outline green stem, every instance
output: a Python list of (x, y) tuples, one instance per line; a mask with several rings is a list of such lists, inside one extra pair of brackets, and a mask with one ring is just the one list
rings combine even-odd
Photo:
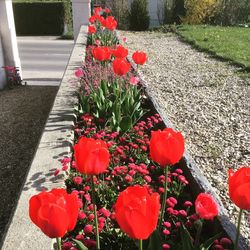
[(99, 232), (98, 221), (96, 207), (95, 195), (94, 184), (94, 177), (92, 174), (91, 178), (92, 190), (91, 189), (92, 193), (92, 197), (91, 197), (93, 205), (94, 205), (94, 214), (95, 220), (96, 236), (96, 249), (99, 250), (100, 250), (100, 245)]
[(197, 229), (196, 235), (195, 239), (194, 246), (199, 246), (200, 238), (202, 230), (203, 224), (203, 220), (201, 219), (202, 220), (198, 220), (194, 223), (196, 223), (195, 225)]
[(237, 250), (238, 250), (239, 239), (240, 233), (240, 228), (241, 222), (243, 211), (243, 209), (240, 209), (238, 220), (237, 229), (236, 240), (235, 238), (234, 249)]
[(59, 236), (58, 238), (56, 238), (57, 245), (57, 249), (60, 250), (62, 250), (61, 239)]
[(161, 209), (160, 218), (158, 225), (159, 230), (161, 228), (164, 217), (165, 210), (166, 206), (167, 190), (167, 185), (168, 185), (167, 181), (168, 175), (168, 166), (167, 166), (164, 168), (165, 176), (164, 191), (162, 203)]
[(141, 238), (139, 241), (139, 248), (137, 249), (142, 250), (143, 250), (143, 242)]

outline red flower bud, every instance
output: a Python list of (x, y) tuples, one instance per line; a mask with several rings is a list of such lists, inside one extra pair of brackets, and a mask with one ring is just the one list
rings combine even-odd
[(208, 194), (204, 193), (200, 193), (196, 199), (195, 204), (195, 208), (196, 212), (200, 217), (201, 218), (208, 220), (213, 220), (214, 217), (218, 215), (218, 207), (212, 196)]

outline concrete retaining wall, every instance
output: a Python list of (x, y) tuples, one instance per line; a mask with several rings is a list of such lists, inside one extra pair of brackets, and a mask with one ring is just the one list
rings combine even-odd
[(85, 59), (85, 50), (87, 39), (87, 26), (82, 26), (77, 40), (74, 47), (59, 89), (52, 109), (49, 116), (46, 124), (39, 144), (28, 174), (25, 184), (23, 188), (12, 220), (9, 226), (2, 249), (5, 250), (44, 250), (53, 249), (53, 241), (47, 237), (31, 222), (28, 214), (29, 200), (31, 196), (38, 193), (44, 188), (49, 190), (56, 187), (64, 187), (64, 181), (63, 175), (54, 176), (53, 173), (60, 164), (59, 160), (65, 157), (71, 157), (71, 146), (73, 145), (74, 135), (73, 128), (75, 116), (74, 115), (74, 105), (78, 102), (76, 94), (78, 80), (74, 76), (75, 71)]

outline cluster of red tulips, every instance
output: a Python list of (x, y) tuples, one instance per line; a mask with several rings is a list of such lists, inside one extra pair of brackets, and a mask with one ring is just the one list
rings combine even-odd
[[(148, 123), (142, 121), (133, 127), (134, 134), (127, 140), (125, 135), (120, 136), (118, 132), (109, 132), (101, 131), (97, 133), (95, 129), (89, 125), (95, 125), (92, 115), (86, 114), (81, 118), (81, 123), (86, 124), (85, 130), (80, 129), (74, 130), (78, 135), (77, 142), (74, 147), (74, 161), (69, 160), (63, 161), (64, 169), (69, 176), (73, 176), (70, 183), (81, 189), (71, 188), (71, 193), (63, 189), (53, 189), (49, 192), (44, 191), (31, 197), (29, 204), (29, 214), (33, 223), (41, 229), (44, 234), (51, 238), (56, 238), (58, 249), (76, 249), (82, 249), (86, 246), (90, 248), (101, 249), (100, 233), (105, 226), (108, 220), (112, 220), (119, 225), (120, 230), (131, 238), (138, 241), (138, 248), (143, 250), (143, 240), (149, 239), (154, 232), (159, 231), (166, 237), (170, 234), (171, 223), (166, 219), (178, 215), (186, 218), (192, 204), (189, 200), (183, 204), (188, 210), (176, 209), (177, 200), (173, 197), (168, 197), (169, 186), (171, 183), (170, 176), (178, 176), (183, 183), (187, 182), (180, 169), (174, 173), (169, 173), (184, 155), (184, 139), (181, 133), (169, 128), (152, 131), (150, 137), (144, 134), (145, 127), (152, 130), (159, 121), (159, 115), (148, 118)], [(250, 167), (242, 167), (234, 173), (231, 169), (229, 173), (229, 195), (231, 199), (241, 210), (240, 217), (243, 210), (250, 210)], [(104, 63), (112, 60), (112, 68), (118, 77), (127, 74), (131, 67), (127, 59), (128, 50), (121, 45), (112, 47), (96, 45), (92, 47), (92, 55), (94, 59)], [(127, 187), (123, 188), (116, 198), (114, 204), (109, 204), (110, 209), (100, 206), (100, 199), (97, 195), (102, 195), (99, 189), (104, 181), (110, 181), (118, 173), (124, 172), (128, 177), (126, 181)], [(195, 214), (188, 219), (189, 225), (192, 220), (213, 220), (219, 213), (218, 206), (210, 194), (202, 193), (195, 199)], [(109, 9), (95, 8), (93, 16), (90, 16), (89, 36), (99, 31), (97, 29), (114, 31), (117, 25), (115, 18), (111, 16)], [(74, 230), (78, 220), (94, 221), (95, 229), (89, 224), (81, 226), (83, 234), (79, 236), (72, 242), (61, 243), (61, 237), (69, 237), (69, 232)], [(139, 148), (148, 161), (138, 165), (133, 158), (125, 155), (125, 151), (131, 148), (137, 155)], [(147, 55), (143, 52), (136, 51), (131, 57), (137, 65), (143, 65), (147, 59)], [(223, 238), (225, 240), (217, 241), (213, 244), (214, 249), (227, 249), (229, 239)], [(137, 170), (144, 177), (139, 180), (145, 184), (135, 183), (130, 179), (135, 175)], [(122, 143), (128, 141), (129, 146), (115, 147), (114, 139)], [(154, 178), (159, 180), (164, 185), (157, 190), (154, 186)], [(165, 241), (161, 246), (162, 249), (175, 249)], [(200, 226), (193, 245), (199, 244), (199, 238), (201, 231)], [(118, 161), (123, 160), (122, 165), (128, 158), (130, 162), (129, 167), (119, 165)], [(238, 232), (235, 242), (235, 250), (238, 244), (240, 219), (239, 219)], [(164, 175), (154, 177), (158, 171), (163, 171)], [(175, 223), (175, 228), (182, 228), (181, 223)], [(67, 163), (71, 163), (71, 170), (68, 171)], [(93, 232), (95, 236), (95, 240), (89, 237)], [(149, 161), (155, 164), (150, 167)]]

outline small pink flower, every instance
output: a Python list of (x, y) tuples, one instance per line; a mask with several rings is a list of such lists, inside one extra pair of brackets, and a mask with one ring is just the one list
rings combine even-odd
[(82, 69), (80, 68), (75, 71), (75, 76), (78, 78), (83, 77), (84, 74), (83, 73)]
[(78, 215), (78, 219), (81, 220), (85, 218), (86, 218), (86, 213), (85, 215), (84, 211), (79, 211)]
[(164, 229), (163, 232), (164, 235), (169, 235), (170, 233), (170, 231), (166, 229)]
[(109, 217), (111, 213), (105, 208), (104, 207), (99, 210), (99, 212), (101, 212), (105, 217)]
[(191, 207), (193, 205), (192, 202), (189, 201), (185, 201), (184, 206), (187, 207)]
[(187, 212), (184, 210), (179, 210), (179, 214), (184, 217), (188, 216), (187, 215)]
[(94, 214), (90, 214), (87, 219), (90, 221), (94, 220)]
[(145, 177), (144, 175), (144, 180), (148, 183), (152, 182), (151, 181), (151, 177), (147, 175)]
[(170, 249), (170, 245), (168, 244), (163, 244), (162, 247), (164, 249)]
[(89, 194), (85, 194), (84, 196), (86, 201), (89, 202), (91, 201), (91, 198)]
[(181, 224), (180, 222), (176, 222), (175, 226), (178, 228), (182, 225)]
[(166, 221), (166, 222), (163, 223), (163, 224), (165, 227), (170, 228), (171, 227), (171, 223)]
[(81, 185), (83, 180), (82, 177), (78, 176), (77, 176), (73, 178), (73, 182), (77, 185)]
[(127, 176), (126, 174), (125, 179), (127, 182), (132, 182), (133, 180), (132, 176), (128, 175)]
[(68, 166), (67, 165), (63, 165), (62, 170), (63, 171), (67, 171), (68, 170)]
[(56, 169), (53, 174), (55, 176), (57, 176), (59, 174), (60, 170), (58, 169)]
[[(83, 234), (79, 234), (77, 235), (76, 235), (75, 239), (78, 240), (83, 240), (84, 238)], [(70, 250), (71, 250), (71, 249), (70, 248)]]
[(130, 80), (130, 84), (133, 85), (137, 85), (140, 79), (140, 78), (136, 76), (137, 77), (131, 76)]
[(124, 43), (127, 43), (127, 38), (125, 37), (122, 39)]
[(93, 230), (93, 229), (92, 225), (86, 225), (84, 228), (84, 233), (87, 234), (91, 234)]
[(100, 40), (96, 40), (95, 43), (97, 46), (100, 46), (101, 44)]

